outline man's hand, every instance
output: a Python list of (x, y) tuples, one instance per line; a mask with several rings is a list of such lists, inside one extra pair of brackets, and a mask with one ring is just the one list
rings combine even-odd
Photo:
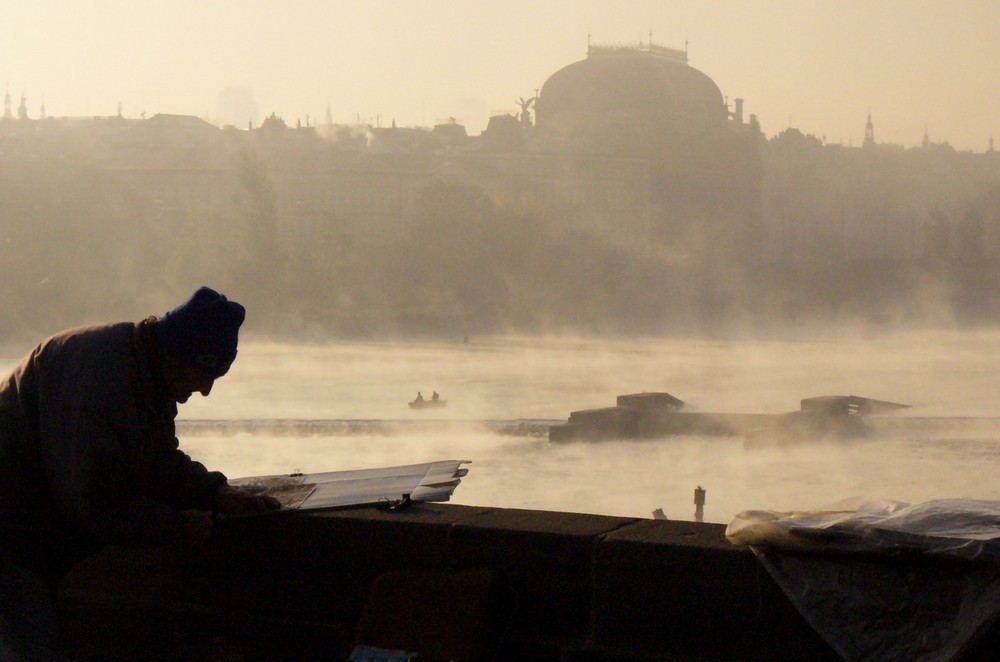
[(212, 508), (217, 512), (235, 514), (261, 512), (280, 509), (281, 505), (277, 499), (264, 494), (250, 492), (229, 486), (222, 486), (216, 496)]

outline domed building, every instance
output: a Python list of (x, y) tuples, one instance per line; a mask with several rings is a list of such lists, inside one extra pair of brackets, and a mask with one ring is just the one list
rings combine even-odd
[(587, 58), (560, 69), (545, 80), (535, 104), (536, 117), (535, 144), (545, 152), (593, 156), (609, 156), (649, 160), (650, 197), (655, 224), (675, 238), (693, 237), (698, 226), (734, 223), (741, 230), (759, 223), (762, 174), (757, 123), (744, 124), (740, 99), (731, 112), (718, 86), (708, 76), (688, 64), (687, 51), (650, 45), (634, 47), (607, 47), (588, 45)]
[(646, 48), (589, 46), (587, 59), (569, 65), (550, 76), (541, 89), (536, 105), (536, 120), (539, 135), (558, 142), (567, 150), (588, 153), (655, 156), (665, 148), (697, 138), (708, 139), (726, 130), (728, 113), (721, 91), (709, 77), (688, 65), (686, 51), (653, 46)]

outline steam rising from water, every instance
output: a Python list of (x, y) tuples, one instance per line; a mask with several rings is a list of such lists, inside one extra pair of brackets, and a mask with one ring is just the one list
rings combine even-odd
[[(1000, 332), (940, 332), (787, 340), (655, 339), (651, 340), (475, 339), (466, 344), (341, 343), (322, 346), (243, 344), (236, 364), (208, 399), (195, 398), (181, 410), (187, 419), (296, 418), (426, 420), (442, 413), (454, 420), (565, 419), (572, 410), (614, 405), (616, 395), (644, 391), (667, 391), (685, 401), (689, 410), (727, 412), (782, 412), (797, 409), (802, 398), (826, 394), (854, 394), (912, 405), (909, 416), (1000, 416)], [(427, 396), (434, 389), (450, 402), (446, 410), (416, 413), (405, 406), (420, 390)]]
[[(324, 347), (243, 343), (237, 363), (206, 400), (198, 396), (182, 407), (179, 422), (182, 447), (197, 459), (233, 477), (274, 473), (333, 471), (445, 459), (471, 459), (470, 472), (454, 494), (453, 503), (646, 517), (661, 506), (670, 519), (693, 519), (695, 486), (707, 489), (706, 521), (727, 522), (742, 509), (792, 510), (813, 508), (854, 496), (916, 501), (948, 497), (1000, 499), (1000, 421), (950, 418), (1000, 416), (1000, 332), (941, 332), (801, 341), (475, 339), (467, 344), (332, 344)], [(907, 426), (904, 432), (844, 443), (823, 442), (761, 450), (744, 450), (742, 438), (684, 437), (652, 441), (549, 443), (547, 424), (565, 421), (571, 411), (613, 405), (618, 394), (664, 390), (686, 401), (694, 411), (778, 413), (798, 409), (801, 398), (832, 394), (851, 394), (913, 405), (901, 414), (908, 417), (950, 417)], [(434, 389), (450, 402), (445, 409), (416, 411), (406, 406), (419, 390), (427, 397)], [(296, 419), (297, 425), (267, 423), (264, 419)]]

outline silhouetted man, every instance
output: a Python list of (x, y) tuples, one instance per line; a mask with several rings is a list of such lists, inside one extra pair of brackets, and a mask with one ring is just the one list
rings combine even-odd
[(136, 546), (172, 544), (198, 546), (212, 533), (212, 512), (234, 513), (278, 508), (277, 500), (232, 489), (223, 474), (209, 471), (180, 450), (175, 434), (176, 407), (196, 392), (208, 396), (216, 379), (226, 374), (237, 355), (238, 333), (246, 315), (243, 306), (204, 286), (182, 304), (159, 318), (74, 329), (52, 336), (33, 349), (0, 384), (0, 642), (8, 648), (26, 642), (29, 656), (55, 644), (50, 602), (58, 582), (75, 563), (108, 543)]

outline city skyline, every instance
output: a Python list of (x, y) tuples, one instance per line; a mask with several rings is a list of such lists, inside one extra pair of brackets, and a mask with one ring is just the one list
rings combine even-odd
[(755, 114), (768, 138), (791, 126), (831, 143), (861, 145), (868, 112), (874, 120), (876, 142), (918, 147), (926, 134), (932, 142), (947, 142), (959, 150), (986, 151), (992, 137), (1000, 137), (1000, 91), (990, 70), (1000, 47), (990, 32), (1000, 21), (1000, 3), (978, 0), (949, 5), (921, 0), (872, 4), (853, 0), (714, 2), (634, 0), (623, 4), (598, 0), (533, 3), (517, 0), (500, 5), (436, 0), (401, 4), (380, 12), (358, 3), (301, 1), (287, 6), (261, 0), (202, 3), (186, 0), (160, 5), (142, 0), (121, 6), (107, 0), (85, 4), (45, 0), (8, 8), (0, 30), (0, 81), (17, 106), (23, 94), (29, 117), (38, 118), (44, 103), (46, 116), (150, 116), (157, 113), (187, 114), (218, 121), (220, 93), (233, 87), (252, 90), (259, 118), (275, 113), (291, 125), (330, 120), (335, 122), (427, 127), (453, 118), (478, 135), (492, 115), (518, 112), (517, 99), (532, 96), (554, 72), (585, 57), (588, 44), (648, 44), (688, 49), (689, 64), (714, 80), (729, 101), (744, 98), (746, 115)]

